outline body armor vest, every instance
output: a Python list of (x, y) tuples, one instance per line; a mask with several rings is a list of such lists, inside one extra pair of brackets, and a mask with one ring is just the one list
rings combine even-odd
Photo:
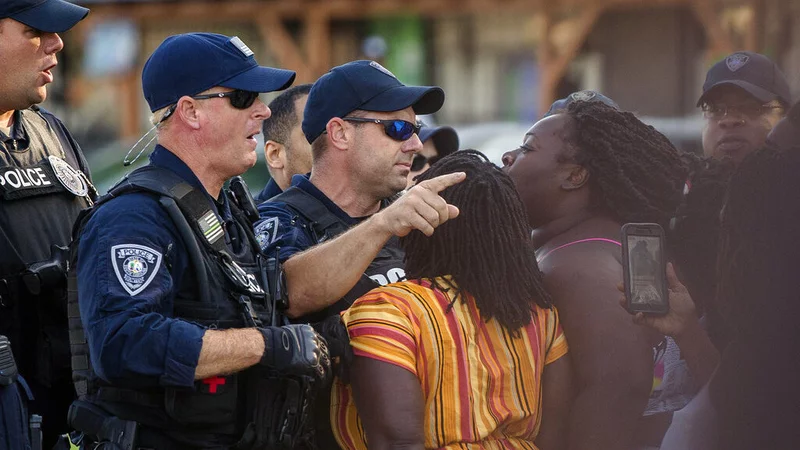
[(89, 206), (94, 193), (86, 175), (82, 171), (82, 157), (69, 141), (63, 141), (55, 129), (59, 124), (53, 116), (44, 114), (36, 107), (15, 112), (15, 124), (9, 139), (0, 142), (0, 333), (8, 335), (21, 371), (28, 378), (46, 386), (69, 381), (69, 349), (67, 344), (65, 303), (66, 271), (60, 260), (60, 250), (69, 245), (71, 225), (82, 209)]
[[(339, 301), (321, 311), (305, 316), (298, 321), (304, 323), (317, 322), (346, 309), (357, 299), (371, 290), (382, 285), (404, 280), (405, 274), (403, 261), (405, 253), (400, 249), (397, 237), (392, 237), (377, 254), (355, 286)], [(332, 212), (320, 201), (312, 195), (297, 187), (293, 186), (269, 201), (283, 202), (294, 212), (305, 219), (309, 224), (313, 239), (316, 244), (332, 239), (351, 228)], [(389, 203), (395, 199), (391, 199), (384, 202)]]
[[(212, 209), (205, 194), (189, 185), (170, 170), (150, 165), (134, 171), (108, 192), (94, 208), (80, 217), (74, 232), (73, 255), (77, 250), (80, 231), (96, 209), (113, 197), (135, 192), (145, 192), (155, 195), (175, 225), (187, 252), (195, 277), (190, 283), (198, 289), (180, 289), (174, 301), (174, 316), (213, 329), (239, 328), (269, 325), (272, 317), (270, 294), (262, 288), (267, 282), (265, 272), (260, 269), (258, 247), (249, 224), (237, 207), (231, 203), (235, 230), (242, 238), (240, 250), (234, 255), (226, 245), (223, 234), (218, 232), (221, 222)], [(253, 423), (257, 402), (267, 402), (259, 392), (259, 382), (265, 378), (262, 370), (255, 367), (236, 374), (196, 382), (194, 390), (174, 388), (126, 389), (106, 385), (92, 372), (86, 340), (81, 324), (77, 298), (77, 282), (74, 268), (70, 273), (69, 293), (70, 339), (73, 357), (73, 376), (79, 397), (101, 406), (115, 416), (157, 429), (181, 445), (201, 448), (219, 446), (227, 448), (249, 434), (252, 441), (256, 431), (266, 425)], [(240, 448), (261, 448), (257, 446), (244, 446)]]

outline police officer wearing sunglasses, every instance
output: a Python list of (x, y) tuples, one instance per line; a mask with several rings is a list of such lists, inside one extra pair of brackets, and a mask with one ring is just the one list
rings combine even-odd
[(77, 241), (77, 300), (70, 298), (70, 312), (80, 316), (71, 330), (76, 387), (80, 398), (70, 409), (70, 424), (96, 442), (112, 442), (123, 448), (191, 449), (208, 448), (299, 448), (305, 438), (303, 404), (287, 405), (283, 400), (325, 379), (328, 366), (326, 343), (307, 325), (274, 326), (268, 286), (243, 199), (229, 195), (223, 184), (256, 163), (256, 135), (270, 112), (257, 93), (286, 89), (294, 80), (295, 72), (258, 66), (250, 49), (238, 38), (200, 32), (168, 37), (155, 51), (144, 66), (142, 80), (145, 97), (155, 117), (158, 143), (147, 165), (132, 172), (81, 218)]
[[(282, 194), (258, 206), (261, 222), (256, 225), (256, 236), (265, 255), (278, 257), (283, 264), (288, 302), (288, 315), (303, 323), (316, 323), (328, 340), (332, 357), (346, 356), (347, 333), (337, 326), (339, 314), (357, 298), (377, 286), (405, 279), (403, 255), (395, 239), (417, 229), (430, 236), (435, 228), (458, 214), (457, 208), (446, 203), (437, 193), (462, 180), (464, 173), (446, 175), (415, 186), (393, 202), (389, 200), (404, 189), (414, 156), (422, 149), (416, 115), (435, 113), (444, 103), (444, 92), (438, 87), (405, 86), (389, 71), (374, 61), (355, 61), (333, 68), (313, 84), (305, 109), (302, 129), (312, 148), (312, 171), (309, 177), (294, 175), (291, 187)], [(338, 448), (330, 428), (330, 403), (321, 396), (314, 412), (319, 448)]]

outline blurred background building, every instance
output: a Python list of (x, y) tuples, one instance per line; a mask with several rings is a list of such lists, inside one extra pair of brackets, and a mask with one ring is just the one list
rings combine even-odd
[[(755, 50), (775, 59), (787, 75), (795, 94), (800, 94), (800, 2), (790, 0), (174, 0), (76, 0), (92, 10), (88, 18), (64, 36), (66, 47), (45, 107), (62, 116), (86, 152), (102, 191), (123, 171), (120, 161), (125, 152), (149, 127), (147, 106), (141, 93), (140, 73), (147, 56), (167, 35), (191, 31), (210, 31), (239, 36), (252, 48), (261, 64), (297, 70), (299, 82), (312, 82), (331, 67), (357, 58), (377, 59), (407, 84), (434, 84), (444, 87), (448, 98), (442, 111), (425, 120), (457, 126), (464, 146), (483, 150), (498, 162), (500, 153), (519, 144), (525, 131), (557, 99), (579, 89), (597, 89), (617, 101), (623, 109), (634, 111), (686, 150), (698, 150), (701, 121), (696, 105), (707, 67), (735, 50)], [(251, 171), (255, 190), (267, 175), (262, 164)]]

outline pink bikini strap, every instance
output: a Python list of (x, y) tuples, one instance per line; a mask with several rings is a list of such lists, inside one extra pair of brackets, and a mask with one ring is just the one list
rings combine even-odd
[(620, 242), (614, 240), (603, 238), (588, 238), (567, 243), (553, 249), (548, 252), (540, 258), (538, 258), (538, 262), (542, 262), (542, 261), (553, 253), (561, 249), (577, 244), (588, 242), (605, 242), (621, 246)]

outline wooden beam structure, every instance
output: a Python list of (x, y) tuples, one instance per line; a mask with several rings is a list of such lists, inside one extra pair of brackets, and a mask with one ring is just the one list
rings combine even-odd
[[(733, 41), (722, 25), (720, 18), (720, 3), (727, 0), (260, 0), (239, 0), (221, 1), (185, 0), (161, 2), (92, 4), (91, 22), (120, 18), (130, 20), (141, 26), (147, 24), (188, 24), (213, 18), (219, 22), (249, 23), (255, 26), (267, 49), (279, 65), (297, 71), (297, 82), (312, 82), (331, 67), (331, 22), (339, 20), (357, 20), (370, 18), (413, 15), (429, 18), (451, 15), (476, 15), (500, 11), (524, 14), (542, 14), (544, 19), (536, 55), (542, 75), (539, 91), (539, 110), (544, 111), (554, 101), (558, 84), (581, 49), (602, 14), (612, 10), (666, 6), (684, 6), (690, 8), (705, 28), (709, 41), (708, 57), (733, 51)], [(136, 117), (138, 109), (133, 98), (131, 77), (121, 77), (120, 84), (124, 109), (119, 127), (125, 137), (138, 136)], [(764, 30), (757, 29), (760, 21), (753, 19), (753, 27), (747, 35), (747, 47), (757, 47)], [(303, 27), (299, 37), (292, 36), (285, 26), (287, 21), (297, 21)], [(568, 41), (556, 39), (555, 30), (568, 25), (572, 31)], [(736, 0), (757, 9), (764, 0)], [(756, 10), (754, 15), (758, 20), (764, 11)]]

